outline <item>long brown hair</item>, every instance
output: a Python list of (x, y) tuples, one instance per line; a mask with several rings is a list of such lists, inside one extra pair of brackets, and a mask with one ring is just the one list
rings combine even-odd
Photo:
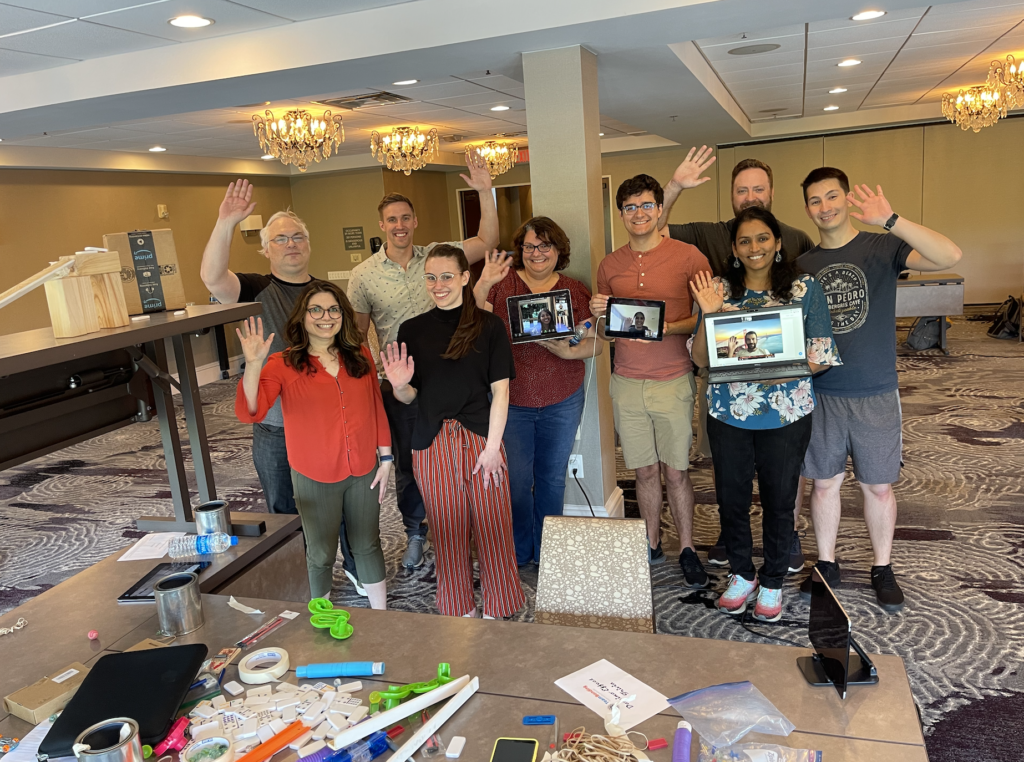
[(530, 219), (521, 225), (513, 237), (512, 265), (517, 270), (524, 269), (522, 249), (526, 234), (532, 231), (542, 241), (554, 246), (558, 251), (558, 257), (554, 271), (561, 271), (569, 265), (570, 259), (570, 242), (568, 237), (561, 227), (548, 217), (538, 216)]
[(342, 322), (340, 330), (333, 338), (332, 344), (348, 375), (353, 378), (359, 378), (370, 372), (371, 364), (362, 351), (361, 342), (362, 337), (357, 325), (354, 311), (344, 292), (331, 281), (313, 280), (301, 293), (289, 318), (284, 334), (289, 346), (284, 353), (285, 363), (297, 371), (312, 374), (317, 372), (309, 358), (309, 338), (304, 323), (310, 299), (317, 293), (328, 293), (336, 299), (342, 311)]
[[(460, 359), (465, 356), (472, 350), (481, 333), (485, 319), (478, 307), (473, 293), (474, 279), (471, 273), (468, 283), (463, 288), (462, 296), (463, 300), (461, 316), (456, 330), (451, 339), (446, 352), (442, 355), (443, 359)], [(443, 244), (434, 247), (427, 255), (426, 261), (436, 258), (445, 258), (455, 260), (460, 274), (469, 271), (469, 265), (464, 252), (460, 247)]]

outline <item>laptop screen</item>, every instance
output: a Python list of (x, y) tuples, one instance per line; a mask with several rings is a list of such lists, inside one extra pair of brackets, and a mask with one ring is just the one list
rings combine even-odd
[(801, 305), (717, 313), (705, 316), (710, 368), (715, 369), (741, 366), (745, 367), (765, 363), (798, 362), (806, 359), (806, 349)]

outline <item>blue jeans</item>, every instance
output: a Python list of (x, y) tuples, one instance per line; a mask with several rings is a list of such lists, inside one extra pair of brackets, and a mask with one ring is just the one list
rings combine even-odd
[(507, 423), (503, 438), (508, 463), (515, 550), (519, 566), (532, 561), (539, 562), (544, 516), (562, 515), (568, 463), (584, 406), (585, 397), (583, 386), (562, 402), (540, 408), (509, 406)]
[[(284, 428), (256, 422), (253, 426), (253, 460), (257, 473), (270, 513), (291, 514), (298, 514), (294, 498), (291, 470), (288, 459), (284, 432)], [(345, 530), (345, 524), (342, 520), (339, 539), (343, 557), (343, 568), (354, 572), (356, 568)]]

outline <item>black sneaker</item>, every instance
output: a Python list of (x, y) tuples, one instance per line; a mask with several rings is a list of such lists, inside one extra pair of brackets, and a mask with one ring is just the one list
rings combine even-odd
[(709, 578), (705, 571), (697, 554), (690, 548), (684, 548), (680, 555), (679, 560), (684, 576), (686, 584), (685, 586), (691, 589), (704, 589), (709, 587)]
[(662, 543), (659, 541), (657, 548), (651, 549), (648, 542), (648, 558), (650, 566), (656, 566), (664, 563), (666, 559), (662, 549)]
[[(837, 562), (819, 561), (813, 566), (818, 570), (822, 577), (833, 590), (841, 587), (840, 569)], [(803, 600), (810, 600), (811, 596), (811, 574), (800, 584), (800, 594)]]
[(904, 606), (904, 595), (896, 580), (891, 565), (884, 566), (871, 566), (871, 582), (876, 594), (877, 601), (883, 610), (889, 613), (899, 612)]
[(729, 564), (724, 543), (721, 534), (714, 545), (708, 549), (707, 557), (709, 565), (716, 566), (726, 566)]
[(788, 573), (797, 573), (803, 570), (805, 563), (805, 558), (802, 549), (799, 533), (794, 530), (790, 551), (790, 555), (788, 569)]

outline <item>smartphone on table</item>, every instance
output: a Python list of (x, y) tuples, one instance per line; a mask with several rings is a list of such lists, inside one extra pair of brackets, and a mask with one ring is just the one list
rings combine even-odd
[(495, 743), (490, 762), (535, 762), (538, 748), (538, 741), (534, 739), (512, 738), (498, 738)]

